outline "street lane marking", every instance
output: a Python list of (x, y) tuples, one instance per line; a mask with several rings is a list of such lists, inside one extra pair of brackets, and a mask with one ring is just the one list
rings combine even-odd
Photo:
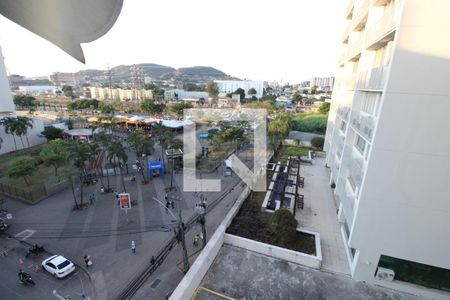
[(20, 239), (22, 241), (24, 241), (34, 234), (37, 231), (29, 229), (26, 229), (21, 232), (15, 235), (15, 238)]

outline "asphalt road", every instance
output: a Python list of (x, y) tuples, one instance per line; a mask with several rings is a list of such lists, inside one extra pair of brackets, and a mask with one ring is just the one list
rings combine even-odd
[[(18, 299), (57, 299), (53, 294), (53, 290), (63, 296), (71, 296), (71, 299), (81, 299), (83, 295), (90, 296), (94, 292), (88, 276), (82, 269), (76, 267), (75, 272), (62, 279), (58, 279), (42, 269), (41, 262), (52, 255), (47, 253), (43, 253), (37, 256), (33, 256), (29, 258), (24, 258), (27, 252), (28, 246), (21, 243), (16, 240), (15, 239), (0, 239), (0, 245), (2, 249), (7, 248), (8, 256), (2, 256), (0, 259), (0, 295), (1, 300)], [(20, 268), (31, 275), (32, 280), (36, 283), (35, 286), (27, 285), (20, 282), (17, 275)]]

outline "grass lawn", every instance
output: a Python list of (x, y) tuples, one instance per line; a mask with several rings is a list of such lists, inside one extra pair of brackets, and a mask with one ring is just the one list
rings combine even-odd
[[(33, 191), (33, 192), (37, 189), (42, 189), (42, 184), (50, 179), (58, 180), (54, 175), (54, 167), (47, 167), (42, 164), (39, 165), (37, 172), (26, 178), (30, 184), (27, 186), (23, 178), (12, 179), (7, 176), (6, 172), (12, 160), (17, 157), (22, 156), (29, 156), (37, 158), (39, 154), (42, 149), (46, 144), (41, 144), (25, 149), (14, 152), (8, 153), (0, 156), (0, 183), (2, 183), (28, 191)], [(62, 175), (67, 168), (72, 168), (72, 166), (65, 166), (58, 169), (58, 175)]]
[(325, 134), (327, 124), (328, 114), (316, 113), (299, 113), (294, 116), (292, 120), (293, 126), (293, 130), (307, 132)]
[(307, 156), (308, 154), (309, 149), (304, 147), (288, 146), (283, 146), (281, 150), (278, 154), (273, 160), (275, 163), (280, 162), (285, 165), (289, 156)]
[(212, 145), (208, 147), (210, 152), (208, 153), (208, 157), (201, 157), (199, 161), (197, 163), (197, 167), (203, 170), (210, 171), (219, 163), (221, 162), (228, 157), (235, 148), (236, 146), (235, 144), (231, 145), (230, 143), (228, 143), (221, 145), (220, 149), (214, 149)]

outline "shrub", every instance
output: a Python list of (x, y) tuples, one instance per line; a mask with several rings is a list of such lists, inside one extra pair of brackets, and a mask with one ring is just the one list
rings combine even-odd
[(316, 148), (322, 150), (324, 145), (324, 138), (320, 137), (315, 137), (311, 139), (311, 145)]
[(288, 210), (283, 208), (276, 211), (273, 215), (271, 221), (271, 228), (273, 232), (274, 232), (281, 242), (286, 243), (290, 243), (295, 240), (297, 234), (296, 230), (298, 223), (293, 214)]

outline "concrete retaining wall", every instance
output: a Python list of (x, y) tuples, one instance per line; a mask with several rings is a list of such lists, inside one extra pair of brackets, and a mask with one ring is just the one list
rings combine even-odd
[(180, 300), (191, 299), (192, 296), (213, 262), (224, 242), (225, 231), (232, 221), (238, 212), (242, 204), (250, 193), (250, 190), (247, 186), (240, 195), (235, 203), (227, 215), (208, 242), (206, 246), (196, 260), (172, 294), (169, 300)]
[(320, 244), (320, 238), (319, 234), (309, 231), (297, 229), (297, 231), (315, 235), (316, 246), (316, 250), (317, 254), (316, 256), (303, 253), (291, 250), (268, 244), (252, 240), (229, 234), (225, 234), (224, 242), (228, 244), (275, 258), (306, 266), (317, 269), (319, 269), (321, 265), (322, 258)]

